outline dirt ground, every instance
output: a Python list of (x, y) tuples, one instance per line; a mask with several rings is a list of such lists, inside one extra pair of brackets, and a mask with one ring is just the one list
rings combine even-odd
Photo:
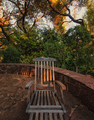
[[(26, 76), (11, 74), (0, 74), (0, 120), (27, 120), (29, 119), (29, 115), (25, 113), (26, 108), (27, 104), (26, 102), (27, 94), (27, 90), (25, 90), (25, 86), (27, 82), (31, 80), (32, 78)], [(64, 92), (64, 95), (65, 107), (67, 111), (66, 118), (66, 120), (94, 120), (94, 113), (90, 111), (89, 111), (87, 107), (81, 104), (80, 100), (79, 100), (73, 96), (69, 92), (65, 91), (67, 92)]]
[(25, 86), (28, 80), (29, 82), (30, 78), (22, 76), (22, 75), (5, 74), (0, 74), (0, 120), (28, 120), (28, 115), (25, 113), (26, 107), (27, 90), (25, 90)]

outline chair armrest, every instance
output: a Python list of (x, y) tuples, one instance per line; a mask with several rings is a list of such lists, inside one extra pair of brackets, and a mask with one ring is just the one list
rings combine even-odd
[(34, 82), (35, 81), (31, 81), (28, 83), (27, 84), (25, 87), (25, 89), (29, 89), (32, 85)]
[(66, 86), (61, 82), (56, 80), (55, 82), (61, 89), (62, 90), (66, 90)]

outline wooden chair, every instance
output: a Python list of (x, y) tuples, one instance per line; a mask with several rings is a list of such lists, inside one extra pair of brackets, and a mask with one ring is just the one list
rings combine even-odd
[[(28, 105), (26, 111), (26, 113), (30, 113), (30, 115), (29, 120), (64, 120), (64, 116), (66, 112), (66, 111), (64, 107), (63, 98), (63, 90), (66, 90), (66, 88), (64, 84), (59, 81), (55, 80), (54, 63), (57, 60), (53, 58), (37, 58), (32, 60), (36, 61), (35, 62), (35, 80), (28, 83), (25, 88), (28, 89)], [(33, 93), (31, 89), (34, 88), (33, 91)]]

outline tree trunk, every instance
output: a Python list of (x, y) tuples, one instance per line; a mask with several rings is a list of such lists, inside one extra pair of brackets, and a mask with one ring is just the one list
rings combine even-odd
[(76, 65), (76, 71), (78, 74), (78, 65)]
[(10, 41), (10, 37), (8, 35), (5, 31), (3, 27), (3, 26), (0, 25), (0, 27), (2, 30), (2, 32), (8, 41)]

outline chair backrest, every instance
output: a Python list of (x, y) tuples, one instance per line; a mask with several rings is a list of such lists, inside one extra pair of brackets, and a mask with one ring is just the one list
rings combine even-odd
[(37, 85), (41, 85), (44, 86), (42, 85), (47, 86), (47, 84), (49, 88), (53, 83), (53, 87), (54, 85), (55, 79), (54, 66), (54, 62), (57, 60), (53, 58), (36, 58), (32, 60), (35, 61), (35, 91), (37, 86)]

